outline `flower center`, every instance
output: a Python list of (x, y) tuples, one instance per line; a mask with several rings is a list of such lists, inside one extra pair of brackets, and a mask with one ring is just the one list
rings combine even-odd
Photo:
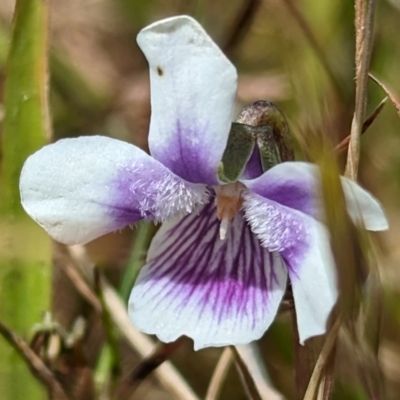
[(241, 208), (243, 203), (242, 193), (246, 186), (238, 182), (234, 182), (236, 183), (232, 183), (220, 186), (214, 187), (216, 195), (217, 217), (221, 222), (220, 225), (220, 230), (219, 232), (221, 241), (225, 239), (227, 230), (230, 222)]

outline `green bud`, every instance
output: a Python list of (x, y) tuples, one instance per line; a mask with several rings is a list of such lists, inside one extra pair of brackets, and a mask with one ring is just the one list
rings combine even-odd
[(259, 100), (244, 108), (236, 119), (236, 122), (257, 127), (256, 140), (260, 153), (264, 170), (280, 162), (289, 161), (294, 159), (294, 153), (292, 145), (289, 126), (285, 117), (282, 113), (272, 102)]
[(273, 103), (266, 101), (257, 101), (246, 107), (240, 113), (235, 122), (232, 123), (227, 145), (219, 169), (219, 177), (222, 182), (234, 182), (240, 177), (256, 145), (259, 152), (263, 171), (267, 170), (280, 162), (292, 160), (294, 159), (293, 149), (291, 145), (289, 126), (284, 116)]
[(253, 151), (255, 144), (255, 137), (253, 131), (254, 127), (246, 125), (235, 123), (232, 123), (230, 134), (229, 134), (227, 146), (224, 152), (221, 165), (220, 164), (219, 175), (220, 179), (225, 182), (233, 182), (237, 180), (242, 173)]

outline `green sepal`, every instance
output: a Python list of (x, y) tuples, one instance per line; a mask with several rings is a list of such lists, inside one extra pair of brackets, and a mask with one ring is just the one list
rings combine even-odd
[(263, 126), (255, 127), (257, 130), (256, 142), (260, 155), (262, 169), (264, 172), (281, 162), (282, 162), (279, 145), (276, 140), (274, 135), (273, 128), (267, 124)]
[(255, 127), (234, 122), (232, 124), (228, 140), (227, 146), (224, 152), (218, 172), (220, 180), (224, 182), (234, 182), (240, 177), (253, 151), (255, 144)]

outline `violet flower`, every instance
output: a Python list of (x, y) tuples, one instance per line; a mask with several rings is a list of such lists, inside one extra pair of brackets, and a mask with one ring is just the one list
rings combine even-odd
[[(226, 184), (219, 179), (218, 170), (230, 132), (237, 82), (237, 71), (197, 22), (185, 15), (156, 22), (140, 32), (137, 41), (149, 63), (150, 69), (152, 115), (149, 136), (150, 156), (140, 149), (127, 143), (101, 136), (61, 140), (40, 150), (27, 160), (21, 175), (21, 191), (22, 203), (27, 213), (55, 239), (66, 244), (84, 243), (142, 219), (163, 222), (150, 247), (146, 264), (139, 275), (129, 300), (129, 313), (134, 325), (141, 331), (156, 335), (164, 342), (173, 341), (182, 335), (192, 337), (196, 348), (248, 343), (261, 337), (273, 321), (285, 291), (289, 275), (293, 291), (300, 341), (325, 332), (327, 319), (337, 299), (336, 278), (327, 229), (321, 221), (322, 205), (319, 195), (319, 168), (304, 162), (283, 162), (249, 180), (243, 174), (238, 182)], [(387, 230), (387, 221), (378, 202), (354, 182), (341, 178), (349, 214), (355, 222), (370, 230)]]

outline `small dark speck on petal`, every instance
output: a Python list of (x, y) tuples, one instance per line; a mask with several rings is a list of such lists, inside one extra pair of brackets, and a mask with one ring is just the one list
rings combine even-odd
[(157, 66), (157, 72), (159, 76), (163, 76), (164, 72), (162, 68), (159, 66)]

